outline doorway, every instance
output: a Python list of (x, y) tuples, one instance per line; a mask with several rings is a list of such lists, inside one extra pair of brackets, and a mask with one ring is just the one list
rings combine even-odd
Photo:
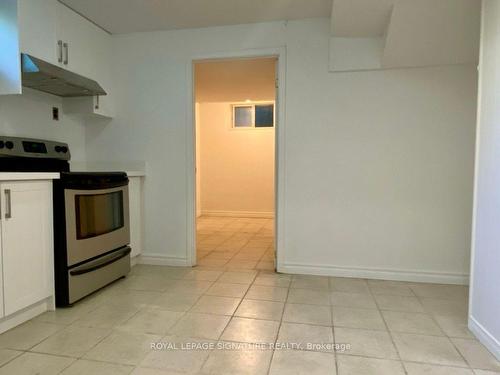
[(195, 241), (193, 264), (206, 267), (274, 271), (276, 267), (275, 209), (277, 205), (275, 189), (277, 108), (277, 56), (195, 61), (193, 65), (194, 91), (195, 154)]

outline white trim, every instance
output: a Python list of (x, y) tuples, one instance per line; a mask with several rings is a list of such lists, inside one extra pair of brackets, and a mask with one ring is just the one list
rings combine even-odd
[(476, 235), (477, 214), (478, 190), (479, 180), (478, 171), (479, 171), (481, 123), (482, 91), (482, 80), (481, 67), (483, 66), (484, 42), (485, 8), (483, 2), (481, 13), (481, 25), (480, 48), (478, 71), (478, 99), (476, 123), (475, 153), (474, 166), (473, 198), (472, 222), (471, 235), (470, 273), (469, 304), (469, 311), (473, 312), (474, 278), (474, 271), (476, 247), (475, 245)]
[(204, 210), (201, 212), (201, 216), (224, 217), (248, 218), (274, 218), (274, 212), (244, 211), (234, 211), (212, 210)]
[(285, 101), (286, 57), (286, 46), (280, 47), (242, 50), (231, 52), (220, 52), (198, 56), (191, 56), (186, 63), (187, 96), (185, 137), (186, 141), (186, 182), (187, 198), (186, 208), (187, 212), (186, 219), (186, 227), (187, 263), (192, 266), (196, 265), (196, 182), (195, 169), (196, 163), (195, 159), (196, 141), (195, 115), (194, 62), (201, 61), (272, 57), (277, 57), (277, 71), (279, 84), (276, 93), (278, 99), (275, 104), (275, 163), (275, 196), (276, 218), (275, 222), (276, 230), (275, 240), (278, 266), (284, 259), (284, 241), (285, 195)]
[(146, 255), (142, 254), (137, 257), (137, 264), (151, 265), (172, 266), (180, 266), (187, 267), (191, 266), (190, 262), (185, 258), (166, 256), (162, 254), (154, 254)]
[(500, 342), (482, 325), (471, 315), (469, 316), (468, 325), (469, 329), (470, 329), (481, 343), (496, 357), (499, 362), (500, 360)]
[(45, 312), (53, 309), (52, 307), (53, 303), (52, 298), (48, 298), (37, 303), (13, 314), (3, 318), (0, 321), (0, 334), (19, 325)]
[(452, 284), (467, 285), (469, 278), (467, 274), (450, 273), (430, 271), (421, 271), (398, 269), (387, 269), (367, 268), (347, 267), (328, 265), (291, 263), (286, 263), (278, 267), (278, 272), (296, 274), (303, 274), (344, 277), (363, 278), (400, 281), (415, 282), (425, 282), (447, 284)]

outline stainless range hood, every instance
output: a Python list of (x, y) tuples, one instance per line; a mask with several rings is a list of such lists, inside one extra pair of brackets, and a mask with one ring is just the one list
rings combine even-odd
[(103, 88), (95, 81), (64, 69), (27, 54), (21, 54), (22, 78), (22, 85), (26, 87), (41, 91), (62, 97), (78, 97), (107, 95)]

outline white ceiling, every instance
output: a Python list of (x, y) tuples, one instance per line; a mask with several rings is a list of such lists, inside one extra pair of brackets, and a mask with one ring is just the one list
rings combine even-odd
[(316, 17), (330, 17), (332, 4), (332, 0), (172, 0), (58, 0), (111, 33), (116, 34), (147, 31), (206, 27), (283, 20), (289, 20)]
[(256, 101), (263, 101), (274, 100), (275, 94), (275, 58), (262, 58), (260, 59), (246, 59), (213, 61), (196, 63), (195, 68), (195, 80), (196, 102), (238, 102), (247, 100)]

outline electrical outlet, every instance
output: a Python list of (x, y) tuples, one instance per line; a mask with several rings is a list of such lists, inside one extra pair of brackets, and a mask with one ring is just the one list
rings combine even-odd
[(53, 107), (52, 110), (52, 117), (54, 121), (59, 121), (59, 108), (57, 107)]

